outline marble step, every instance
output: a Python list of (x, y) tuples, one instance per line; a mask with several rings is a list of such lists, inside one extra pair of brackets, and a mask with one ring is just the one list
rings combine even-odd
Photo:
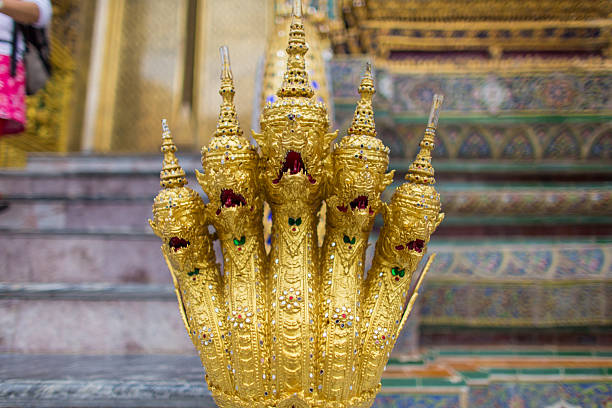
[[(189, 354), (194, 351), (180, 316), (174, 289), (171, 285), (105, 284), (88, 283), (84, 284), (12, 284), (0, 283), (0, 353), (14, 353), (35, 354), (46, 353), (69, 354), (73, 353), (106, 354), (153, 354), (158, 353)], [(417, 349), (418, 312), (415, 311), (397, 343), (394, 354), (398, 356), (413, 355)]]
[[(490, 350), (457, 348), (425, 350), (418, 358), (408, 361), (391, 360), (382, 378), (382, 388), (374, 403), (373, 408), (410, 407), (482, 408), (514, 406), (545, 407), (605, 407), (612, 392), (612, 361), (610, 353), (599, 348), (552, 350), (521, 348), (504, 349), (499, 347)], [(193, 353), (188, 355), (36, 355), (10, 354), (0, 355), (0, 407), (124, 408), (199, 407), (211, 408), (215, 406), (203, 378), (204, 374), (197, 357)]]
[(63, 231), (6, 231), (0, 231), (0, 282), (63, 282), (72, 283), (97, 282), (170, 284), (170, 279), (166, 264), (160, 252), (160, 240), (151, 233), (67, 233)]
[[(43, 407), (82, 408), (86, 407), (109, 408), (190, 407), (207, 408), (216, 407), (204, 380), (204, 373), (198, 358), (194, 355), (102, 356), (77, 355), (73, 356), (52, 356), (46, 355), (34, 356), (14, 354), (0, 356), (0, 407)], [(437, 400), (442, 402), (444, 407), (467, 408), (466, 385), (462, 379), (446, 370), (422, 369), (420, 365), (416, 373), (398, 371), (394, 378), (383, 378), (383, 388), (373, 407), (412, 406), (426, 406), (427, 401)]]
[[(107, 197), (133, 198), (154, 197), (160, 189), (159, 178), (159, 170), (143, 172), (51, 172), (47, 173), (0, 171), (0, 193), (6, 197), (17, 196), (34, 198), (43, 197), (88, 198)], [(204, 194), (195, 179), (195, 171), (187, 171), (188, 185), (199, 193)]]
[(171, 285), (130, 285), (82, 284), (78, 285), (58, 284), (0, 284), (0, 353), (65, 353), (116, 354), (192, 353), (193, 348), (179, 314), (176, 298)]
[(48, 197), (34, 198), (33, 197), (5, 197), (5, 201), (9, 203), (9, 207), (0, 213), (0, 228), (15, 230), (64, 230), (98, 232), (120, 231), (129, 232), (147, 233), (151, 230), (147, 219), (152, 217), (152, 197), (138, 198), (110, 197), (90, 198), (86, 197), (74, 199)]
[[(160, 250), (161, 241), (151, 232), (142, 233), (124, 232), (74, 232), (59, 230), (37, 231), (0, 230), (0, 282), (47, 282), (83, 283), (88, 282), (170, 284), (169, 274)], [(509, 282), (525, 280), (530, 281), (552, 281), (568, 279), (612, 280), (612, 246), (608, 237), (564, 237), (545, 238), (523, 237), (448, 237), (438, 236), (431, 240), (429, 252), (438, 254), (429, 276), (448, 281), (467, 281), (471, 280)], [(378, 235), (375, 230), (370, 236), (371, 243), (366, 254), (366, 266), (371, 260)], [(221, 260), (218, 243), (214, 242), (217, 259)]]

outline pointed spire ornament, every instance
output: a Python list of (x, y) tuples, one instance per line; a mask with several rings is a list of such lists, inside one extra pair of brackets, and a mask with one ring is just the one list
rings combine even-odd
[(347, 135), (342, 138), (336, 148), (334, 154), (338, 157), (342, 157), (353, 162), (361, 162), (365, 168), (369, 168), (375, 170), (380, 173), (386, 172), (389, 160), (388, 156), (389, 152), (389, 148), (377, 136), (375, 125), (373, 106), (373, 96), (376, 92), (374, 82), (371, 64), (368, 62), (358, 90), (360, 97), (354, 112), (352, 123), (347, 132)]
[(372, 104), (372, 98), (375, 92), (374, 82), (371, 69), (371, 65), (368, 61), (366, 65), (366, 69), (360, 85), (358, 91), (361, 97), (355, 110), (353, 120), (351, 126), (348, 130), (348, 134), (353, 135), (362, 135), (376, 137), (376, 131), (374, 121), (374, 114)]
[(293, 0), (292, 19), (289, 32), (289, 39), (286, 51), (288, 56), (287, 67), (284, 77), (283, 84), (276, 94), (280, 97), (303, 97), (310, 98), (314, 95), (314, 91), (311, 86), (306, 69), (304, 57), (308, 50), (308, 46), (305, 39), (301, 0)]
[(187, 184), (187, 181), (184, 170), (180, 166), (176, 157), (175, 153), (177, 149), (168, 126), (166, 119), (162, 119), (162, 144), (161, 151), (164, 156), (162, 170), (160, 173), (160, 183), (161, 187), (166, 188), (181, 187)]
[(427, 127), (425, 131), (424, 136), (420, 144), (420, 149), (414, 161), (410, 166), (406, 178), (410, 183), (435, 185), (434, 170), (431, 164), (432, 155), (432, 151), (435, 145), (434, 140), (437, 127), (440, 109), (444, 98), (443, 95), (434, 95)]
[(243, 133), (238, 121), (234, 99), (235, 91), (229, 56), (229, 51), (227, 46), (223, 46), (219, 49), (222, 63), (221, 80), (221, 86), (219, 92), (223, 100), (220, 109), (215, 136), (217, 137), (221, 136), (242, 135)]
[(249, 142), (244, 136), (237, 117), (236, 107), (234, 102), (235, 90), (229, 55), (229, 51), (227, 46), (221, 46), (219, 50), (221, 61), (221, 82), (219, 93), (222, 98), (216, 129), (210, 141), (209, 145), (202, 148), (202, 164), (204, 168), (210, 166), (214, 163), (225, 165), (231, 161), (240, 162), (244, 160), (249, 161), (253, 161), (255, 153), (254, 149)]

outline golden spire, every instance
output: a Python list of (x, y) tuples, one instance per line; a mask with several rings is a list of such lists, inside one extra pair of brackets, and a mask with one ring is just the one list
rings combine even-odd
[(371, 65), (368, 61), (366, 65), (366, 70), (358, 90), (361, 97), (357, 104), (351, 126), (348, 130), (348, 135), (365, 135), (375, 137), (376, 135), (376, 131), (374, 121), (374, 114), (372, 104), (372, 98), (375, 92), (374, 82), (371, 69)]
[(224, 46), (219, 48), (222, 63), (221, 84), (219, 92), (223, 99), (220, 109), (215, 136), (243, 135), (243, 133), (238, 122), (234, 100), (235, 91), (230, 63), (228, 47)]
[(302, 12), (302, 5), (301, 0), (293, 0), (292, 21), (290, 27), (288, 45), (286, 49), (288, 56), (287, 65), (287, 69), (284, 75), (283, 84), (276, 94), (280, 97), (312, 97), (314, 93), (309, 80), (305, 65), (305, 55), (308, 50), (308, 46), (305, 39), (305, 35)]
[(421, 184), (435, 184), (434, 170), (431, 164), (431, 153), (434, 147), (434, 139), (438, 122), (439, 113), (444, 97), (436, 94), (434, 96), (427, 127), (425, 131), (424, 136), (420, 144), (420, 149), (414, 161), (410, 166), (406, 179), (412, 183)]
[(166, 119), (162, 119), (162, 143), (161, 152), (164, 154), (162, 170), (160, 173), (160, 184), (162, 188), (183, 187), (187, 182), (184, 170), (181, 168), (175, 155), (177, 148), (174, 142), (170, 131)]

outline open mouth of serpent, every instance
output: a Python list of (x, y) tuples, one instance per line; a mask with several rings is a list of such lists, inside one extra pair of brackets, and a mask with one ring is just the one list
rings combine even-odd
[(363, 210), (368, 209), (369, 214), (372, 215), (373, 211), (369, 206), (369, 200), (367, 196), (363, 195), (359, 195), (347, 205), (337, 206), (337, 209), (342, 212), (347, 212), (349, 207), (354, 211), (357, 210)]
[(403, 245), (398, 245), (394, 248), (397, 250), (402, 250), (406, 249), (418, 252), (418, 253), (422, 253), (424, 246), (424, 240), (419, 239), (415, 239), (415, 240), (408, 242), (405, 246)]
[(186, 248), (190, 245), (189, 241), (182, 238), (178, 237), (175, 236), (170, 239), (168, 244), (170, 248), (174, 250), (174, 252), (177, 252), (182, 249)]
[(231, 189), (223, 189), (220, 196), (221, 206), (226, 208), (238, 206), (242, 205), (246, 205), (246, 201), (242, 195), (236, 193)]
[(299, 173), (303, 173), (307, 175), (309, 182), (312, 184), (316, 183), (316, 180), (308, 173), (305, 165), (301, 156), (301, 153), (292, 150), (287, 152), (283, 165), (279, 172), (278, 177), (271, 182), (277, 185), (285, 174), (294, 175)]

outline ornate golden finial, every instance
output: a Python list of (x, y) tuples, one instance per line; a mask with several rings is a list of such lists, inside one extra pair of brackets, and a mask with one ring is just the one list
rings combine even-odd
[[(338, 157), (343, 157), (343, 160), (349, 160), (353, 162), (362, 161), (365, 168), (370, 168), (382, 174), (386, 171), (389, 159), (388, 158), (389, 148), (384, 145), (381, 139), (376, 137), (376, 131), (372, 101), (375, 90), (371, 64), (368, 62), (361, 82), (358, 91), (361, 97), (356, 106), (352, 123), (347, 133), (347, 136), (343, 137), (336, 147), (334, 154)], [(388, 183), (384, 183), (380, 187), (385, 188)]]
[(302, 13), (302, 5), (301, 0), (293, 0), (292, 21), (290, 27), (288, 45), (286, 49), (288, 56), (287, 67), (282, 86), (276, 94), (280, 97), (305, 97), (310, 98), (314, 95), (314, 91), (311, 86), (306, 69), (304, 57), (308, 50), (308, 46), (305, 39), (305, 34)]
[(372, 98), (375, 92), (374, 83), (371, 68), (369, 61), (366, 65), (366, 70), (358, 90), (361, 98), (357, 105), (351, 126), (348, 130), (349, 134), (359, 135), (376, 136), (376, 131), (374, 121), (374, 114), (372, 104)]
[[(295, 1), (289, 42), (287, 70), (277, 100), (266, 103), (260, 118), (261, 133), (252, 132), (261, 150), (255, 149), (241, 133), (233, 101), (234, 91), (227, 49), (222, 47), (221, 102), (219, 124), (208, 146), (202, 148), (202, 173), (196, 171), (197, 178), (208, 198), (207, 205), (186, 183), (185, 175), (174, 154), (176, 149), (164, 120), (162, 189), (154, 200), (152, 228), (163, 241), (162, 249), (177, 287), (180, 310), (207, 373), (206, 380), (217, 405), (223, 408), (296, 407), (368, 408), (379, 390), (382, 373), (416, 296), (410, 290), (416, 280), (415, 294), (424, 278), (414, 273), (427, 251), (431, 235), (444, 218), (434, 183), (431, 155), (442, 97), (436, 96), (419, 155), (410, 169), (409, 180), (397, 188), (388, 205), (379, 199), (383, 190), (392, 180), (393, 172), (387, 173), (389, 148), (376, 135), (372, 102), (375, 91), (371, 66), (366, 67), (351, 129), (332, 150), (330, 145), (338, 133), (328, 133), (329, 123), (325, 104), (314, 99), (303, 59), (306, 51), (300, 1)], [(384, 223), (366, 280), (365, 255), (374, 218), (382, 212)], [(265, 253), (261, 221), (263, 201), (269, 202), (273, 219), (270, 252)], [(223, 256), (223, 276), (215, 262), (209, 225), (214, 226)], [(326, 231), (323, 246), (318, 245), (317, 226), (323, 201), (327, 207)]]
[(234, 100), (235, 91), (230, 63), (228, 47), (223, 45), (220, 49), (220, 54), (222, 63), (221, 82), (221, 86), (219, 92), (223, 99), (220, 110), (215, 136), (219, 136), (242, 135), (243, 133), (238, 122)]
[(410, 166), (406, 179), (412, 183), (421, 184), (435, 184), (434, 170), (431, 164), (431, 153), (434, 147), (434, 139), (438, 122), (439, 113), (444, 97), (445, 96), (435, 94), (433, 100), (427, 127), (425, 131), (423, 139), (420, 144), (420, 149), (414, 161)]
[(162, 128), (163, 132), (162, 137), (162, 144), (161, 151), (164, 155), (162, 171), (160, 173), (160, 183), (161, 187), (166, 188), (180, 187), (186, 185), (187, 181), (184, 170), (181, 168), (175, 155), (177, 148), (174, 142), (170, 131), (166, 119), (162, 119)]

